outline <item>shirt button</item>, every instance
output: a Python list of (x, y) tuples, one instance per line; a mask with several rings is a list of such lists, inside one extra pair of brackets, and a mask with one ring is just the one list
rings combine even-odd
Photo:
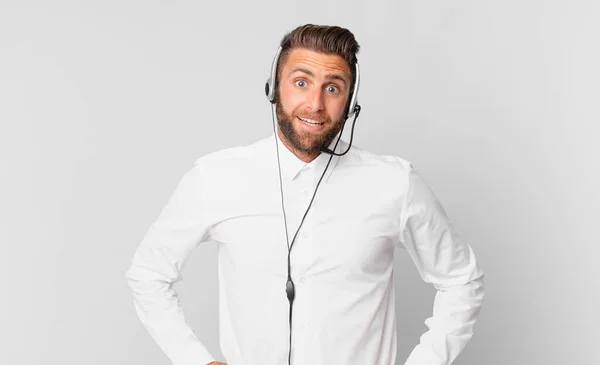
[(300, 278), (300, 283), (305, 283), (305, 277), (304, 276)]

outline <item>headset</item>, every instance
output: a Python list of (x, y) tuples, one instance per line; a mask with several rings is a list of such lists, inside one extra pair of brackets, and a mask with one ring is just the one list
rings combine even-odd
[[(320, 151), (331, 155), (323, 172), (318, 182), (308, 207), (305, 212), (300, 224), (293, 237), (291, 244), (289, 240), (286, 215), (285, 211), (282, 178), (277, 134), (275, 122), (275, 96), (277, 84), (277, 67), (283, 47), (281, 45), (277, 51), (273, 60), (271, 68), (271, 73), (265, 85), (265, 93), (271, 105), (273, 128), (276, 146), (282, 209), (284, 220), (286, 238), (288, 246), (288, 270), (286, 286), (286, 295), (290, 304), (289, 309), (289, 322), (290, 332), (289, 341), (288, 364), (291, 365), (292, 325), (292, 315), (293, 303), (295, 295), (295, 287), (291, 277), (291, 249), (306, 217), (311, 207), (322, 180), (332, 160), (333, 156), (343, 156), (351, 149), (355, 123), (361, 111), (361, 107), (357, 101), (357, 96), (359, 87), (360, 75), (358, 61), (355, 65), (355, 81), (351, 99), (349, 103), (339, 135), (339, 136), (332, 151), (323, 145)], [(354, 116), (352, 127), (350, 140), (348, 148), (342, 153), (338, 153), (334, 152), (341, 138), (346, 121), (352, 116)], [(282, 45), (286, 42), (284, 38)]]

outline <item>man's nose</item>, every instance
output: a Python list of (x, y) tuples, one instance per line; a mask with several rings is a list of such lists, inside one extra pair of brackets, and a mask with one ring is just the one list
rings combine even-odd
[(309, 93), (307, 103), (311, 110), (311, 111), (315, 112), (320, 111), (324, 109), (324, 99), (323, 101), (324, 95), (323, 90), (320, 88), (315, 88)]

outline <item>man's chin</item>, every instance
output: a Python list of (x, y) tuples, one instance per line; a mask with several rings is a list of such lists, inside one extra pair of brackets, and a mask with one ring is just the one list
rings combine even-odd
[(301, 142), (296, 141), (296, 142), (291, 144), (296, 148), (296, 149), (303, 153), (312, 154), (320, 151), (320, 146), (317, 145), (313, 143), (309, 143)]
[(309, 136), (299, 134), (296, 132), (294, 136), (285, 136), (293, 147), (300, 152), (310, 154), (317, 152), (319, 152), (321, 148), (321, 144), (319, 143)]

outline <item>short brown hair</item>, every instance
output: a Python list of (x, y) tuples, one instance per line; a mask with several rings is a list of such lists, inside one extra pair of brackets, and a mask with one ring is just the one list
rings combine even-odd
[(286, 61), (291, 51), (297, 48), (306, 48), (318, 52), (328, 54), (335, 54), (343, 58), (347, 63), (349, 67), (352, 79), (350, 87), (350, 98), (356, 78), (356, 72), (355, 65), (358, 61), (356, 56), (360, 49), (360, 47), (354, 36), (354, 34), (347, 29), (337, 26), (330, 26), (307, 24), (298, 27), (285, 35), (282, 40), (280, 45), (282, 49), (278, 62), (277, 79), (280, 79), (281, 67)]

